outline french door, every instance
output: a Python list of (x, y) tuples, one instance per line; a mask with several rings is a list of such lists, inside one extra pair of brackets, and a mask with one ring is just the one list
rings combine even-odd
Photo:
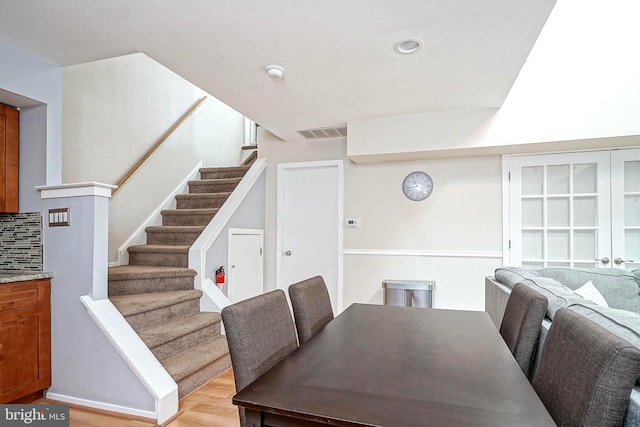
[(508, 196), (509, 250), (505, 260), (508, 264), (534, 268), (558, 266), (575, 267), (608, 267), (632, 269), (640, 268), (640, 149), (620, 150), (508, 157), (508, 165), (510, 178)]
[(640, 149), (635, 150), (618, 150), (611, 153), (612, 178), (611, 182), (612, 192), (612, 212), (616, 214), (612, 216), (612, 246), (613, 266), (622, 266), (629, 270), (640, 269)]

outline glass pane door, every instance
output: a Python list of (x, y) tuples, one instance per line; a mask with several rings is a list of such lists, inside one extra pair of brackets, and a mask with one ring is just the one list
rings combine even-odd
[(606, 257), (610, 257), (609, 152), (590, 152), (562, 154), (510, 157), (510, 264), (531, 268), (558, 266), (575, 267), (609, 267)]
[(630, 270), (640, 269), (640, 149), (633, 150), (614, 150), (611, 157), (612, 189), (612, 252), (614, 267), (623, 268)]

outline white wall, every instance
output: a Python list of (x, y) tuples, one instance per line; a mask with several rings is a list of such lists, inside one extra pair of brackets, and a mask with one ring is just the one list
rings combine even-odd
[[(501, 194), (500, 154), (637, 146), (640, 140), (640, 49), (639, 2), (632, 0), (559, 0), (501, 109), (483, 109), (376, 119), (348, 123), (348, 157), (362, 165), (345, 168), (345, 215), (362, 217), (362, 230), (345, 230), (345, 248), (361, 248), (345, 255), (345, 301), (382, 301), (378, 283), (381, 276), (433, 279), (437, 281), (435, 304), (442, 307), (479, 308), (478, 298), (483, 294), (481, 276), (492, 272), (501, 260), (493, 258), (463, 258), (410, 255), (403, 251), (501, 251)], [(394, 183), (398, 183), (405, 172), (414, 167), (431, 173), (435, 183), (434, 193), (424, 204), (413, 206), (402, 200), (397, 189), (392, 199)], [(369, 200), (358, 194), (371, 187)], [(375, 254), (357, 255), (372, 249)], [(391, 255), (379, 250), (387, 246)], [(373, 202), (383, 194), (383, 202)]]
[[(500, 156), (408, 161), (361, 165), (355, 164), (346, 158), (346, 141), (340, 140), (282, 142), (266, 132), (261, 132), (259, 146), (260, 156), (268, 159), (265, 245), (267, 289), (275, 289), (276, 207), (277, 164), (281, 162), (344, 159), (344, 215), (360, 217), (362, 221), (361, 229), (344, 229), (344, 308), (354, 302), (382, 303), (381, 281), (385, 279), (419, 279), (436, 281), (435, 307), (480, 310), (484, 309), (484, 276), (492, 274), (495, 268), (501, 266), (502, 234), (501, 162)], [(425, 202), (411, 202), (402, 195), (401, 184), (404, 177), (413, 170), (425, 170), (434, 180), (434, 192)]]
[[(70, 207), (72, 221), (70, 227), (50, 227), (43, 220), (44, 270), (53, 273), (51, 292), (51, 352), (52, 384), (50, 391), (78, 400), (123, 406), (153, 413), (155, 401), (88, 315), (78, 297), (92, 293), (94, 274), (93, 261), (94, 237), (104, 233), (105, 224), (98, 224), (99, 230), (94, 230), (96, 213), (107, 209), (107, 200), (96, 200), (92, 197), (44, 200), (34, 186), (59, 184), (61, 179), (60, 153), (61, 135), (62, 88), (63, 74), (61, 67), (0, 41), (0, 101), (21, 107), (20, 142), (20, 212), (46, 212), (51, 208)], [(103, 271), (104, 281), (107, 274)]]
[[(63, 182), (78, 182), (93, 181), (115, 184), (126, 171), (194, 104), (206, 93), (145, 55), (140, 53), (64, 68)], [(110, 203), (109, 240), (109, 260), (115, 260), (117, 249), (201, 160), (206, 166), (238, 165), (243, 155), (240, 148), (244, 143), (244, 117), (209, 94), (208, 99), (147, 161), (131, 179), (115, 194)]]
[(633, 135), (640, 135), (640, 122), (637, 117), (640, 112), (640, 27), (637, 20), (640, 15), (640, 3), (635, 0), (558, 0), (529, 57), (496, 119), (490, 138), (501, 143), (511, 142), (524, 143), (546, 141), (575, 140)]
[(40, 195), (33, 187), (46, 184), (52, 185), (61, 183), (61, 128), (62, 106), (62, 71), (61, 67), (4, 42), (0, 42), (0, 102), (17, 107), (21, 107), (20, 140), (20, 211), (25, 212), (39, 211)]
[(575, 150), (610, 146), (603, 138), (616, 138), (614, 146), (631, 146), (637, 144), (637, 139), (626, 137), (640, 135), (640, 78), (640, 27), (636, 24), (640, 12), (640, 3), (634, 0), (558, 0), (547, 22), (502, 107), (497, 111), (491, 108), (359, 121), (348, 123), (348, 150), (350, 158), (360, 163), (415, 158), (427, 158), (549, 151), (555, 149)]
[(484, 140), (498, 109), (494, 108), (480, 109), (423, 114), (356, 121), (348, 123), (348, 132), (347, 155), (356, 163), (409, 160), (419, 158), (428, 158), (472, 155), (463, 152), (464, 150), (481, 145)]
[(156, 411), (154, 399), (122, 357), (90, 317), (79, 298), (87, 294), (99, 299), (94, 293), (94, 279), (99, 274), (106, 283), (106, 263), (98, 271), (94, 270), (93, 261), (104, 257), (106, 253), (94, 254), (95, 249), (103, 252), (106, 248), (106, 213), (108, 209), (108, 198), (86, 196), (42, 200), (43, 209), (66, 207), (70, 209), (71, 222), (69, 227), (48, 227), (45, 220), (44, 231), (45, 270), (53, 272), (51, 297), (52, 385), (48, 391), (61, 400), (88, 406), (103, 407), (110, 404), (112, 410), (141, 411), (152, 415)]
[(210, 278), (215, 284), (215, 270), (220, 266), (225, 266), (226, 274), (229, 274), (231, 268), (227, 263), (228, 259), (228, 249), (229, 245), (228, 232), (229, 228), (254, 229), (264, 230), (265, 226), (265, 218), (260, 213), (265, 211), (265, 188), (266, 174), (263, 172), (233, 215), (226, 224), (213, 245), (207, 250), (207, 260), (206, 264), (209, 268), (205, 273), (205, 278)]

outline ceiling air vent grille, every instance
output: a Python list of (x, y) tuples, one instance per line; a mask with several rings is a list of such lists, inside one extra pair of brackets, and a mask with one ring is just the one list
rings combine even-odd
[(298, 133), (308, 139), (318, 139), (333, 138), (342, 137), (347, 135), (347, 127), (327, 127), (325, 128), (319, 128), (313, 129), (299, 130)]

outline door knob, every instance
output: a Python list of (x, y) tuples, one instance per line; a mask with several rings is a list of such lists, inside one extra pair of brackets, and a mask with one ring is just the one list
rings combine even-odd
[(608, 257), (603, 257), (599, 259), (595, 259), (595, 261), (597, 261), (601, 262), (606, 265), (607, 264), (611, 261), (610, 260)]
[(614, 260), (614, 263), (618, 265), (619, 265), (626, 262), (635, 262), (632, 260), (623, 260), (622, 258), (618, 257), (617, 256)]
[(287, 250), (285, 253), (286, 256), (291, 256), (292, 254), (291, 250)]

